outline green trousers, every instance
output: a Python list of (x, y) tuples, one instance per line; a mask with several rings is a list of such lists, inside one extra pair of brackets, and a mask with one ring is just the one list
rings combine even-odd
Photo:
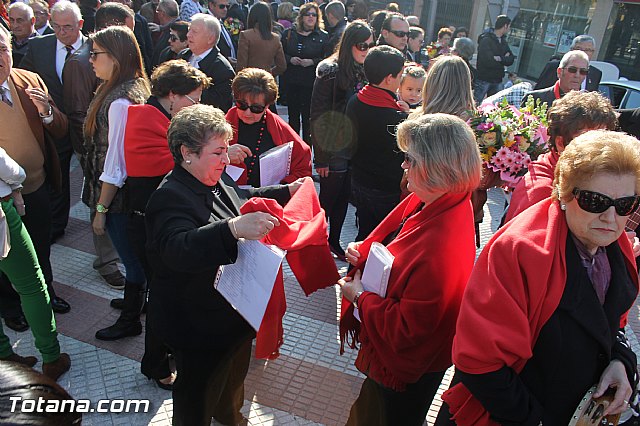
[[(8, 256), (0, 262), (0, 271), (7, 275), (20, 297), (22, 308), (35, 340), (35, 345), (42, 355), (43, 363), (55, 362), (60, 357), (60, 349), (57, 337), (56, 324), (50, 303), (50, 299), (31, 239), (21, 219), (13, 205), (13, 200), (1, 203), (6, 218), (11, 247)], [(9, 339), (4, 333), (0, 322), (0, 358), (6, 358), (13, 353)]]

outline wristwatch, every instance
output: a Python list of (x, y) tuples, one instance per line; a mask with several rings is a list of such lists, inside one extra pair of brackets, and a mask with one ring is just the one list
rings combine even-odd
[(96, 206), (96, 211), (103, 214), (107, 213), (109, 210), (107, 207), (100, 203), (99, 202)]
[(49, 104), (48, 109), (49, 107), (47, 114), (42, 115), (44, 114), (39, 113), (39, 116), (42, 118), (47, 118), (52, 116), (53, 114), (53, 110), (51, 104)]
[(365, 291), (359, 291), (355, 296), (353, 301), (353, 305), (354, 305), (356, 309), (359, 309), (358, 302), (360, 297), (363, 293)]

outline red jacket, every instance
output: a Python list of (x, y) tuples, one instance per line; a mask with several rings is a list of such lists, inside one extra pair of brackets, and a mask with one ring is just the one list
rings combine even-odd
[(395, 239), (386, 246), (395, 257), (388, 283), (387, 295), (383, 298), (372, 292), (364, 292), (359, 300), (361, 324), (353, 317), (353, 305), (343, 298), (340, 328), (342, 343), (349, 335), (355, 339), (350, 342), (353, 348), (358, 340), (362, 343), (356, 362), (358, 369), (382, 385), (401, 391), (409, 384), (414, 383), (425, 373), (445, 371), (451, 364), (451, 350), (457, 317), (463, 293), (475, 260), (474, 225), (469, 193), (444, 195), (432, 204), (412, 215), (422, 203), (415, 194), (409, 195), (391, 212), (360, 246), (361, 261), (352, 272), (363, 268), (372, 242), (381, 241), (398, 229), (403, 219), (411, 215)]
[[(273, 139), (275, 145), (278, 146), (293, 141), (294, 143), (291, 161), (290, 174), (283, 179), (281, 183), (290, 183), (300, 178), (312, 175), (311, 160), (311, 149), (289, 125), (277, 115), (267, 109), (265, 109), (267, 130)], [(239, 120), (236, 105), (227, 112), (226, 117), (227, 121), (232, 125), (234, 131), (232, 139), (229, 144), (232, 145), (238, 143), (238, 130)], [(237, 166), (246, 169), (237, 181), (238, 186), (247, 184), (246, 165), (243, 163)]]

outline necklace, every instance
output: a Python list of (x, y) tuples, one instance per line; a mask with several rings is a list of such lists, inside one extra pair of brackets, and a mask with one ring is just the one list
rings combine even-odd
[(254, 168), (256, 159), (259, 157), (259, 153), (260, 147), (263, 137), (264, 132), (266, 127), (266, 112), (262, 118), (261, 122), (261, 126), (256, 144), (254, 151), (255, 152), (250, 161), (249, 166), (247, 170), (247, 180), (249, 181), (253, 173)]

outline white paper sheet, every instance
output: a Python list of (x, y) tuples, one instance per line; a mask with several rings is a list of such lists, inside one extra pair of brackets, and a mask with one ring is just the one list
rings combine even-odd
[(225, 171), (233, 180), (234, 182), (238, 180), (244, 171), (244, 169), (240, 167), (238, 167), (230, 164), (226, 166)]
[(238, 242), (238, 256), (235, 263), (221, 266), (217, 275), (214, 286), (236, 311), (242, 315), (257, 332), (264, 316), (268, 302), (271, 296), (277, 274), (285, 254), (285, 252), (274, 246), (266, 246), (258, 241), (241, 239)]
[[(371, 246), (362, 276), (361, 281), (365, 291), (374, 292), (382, 297), (386, 296), (388, 281), (394, 259), (394, 257), (384, 245), (374, 241)], [(354, 310), (354, 315), (359, 321), (360, 319), (358, 310)]]
[(289, 142), (276, 147), (275, 147), (260, 155), (259, 159), (260, 163), (260, 186), (267, 186), (280, 184), (280, 183), (290, 172), (291, 157), (293, 148), (293, 142)]

